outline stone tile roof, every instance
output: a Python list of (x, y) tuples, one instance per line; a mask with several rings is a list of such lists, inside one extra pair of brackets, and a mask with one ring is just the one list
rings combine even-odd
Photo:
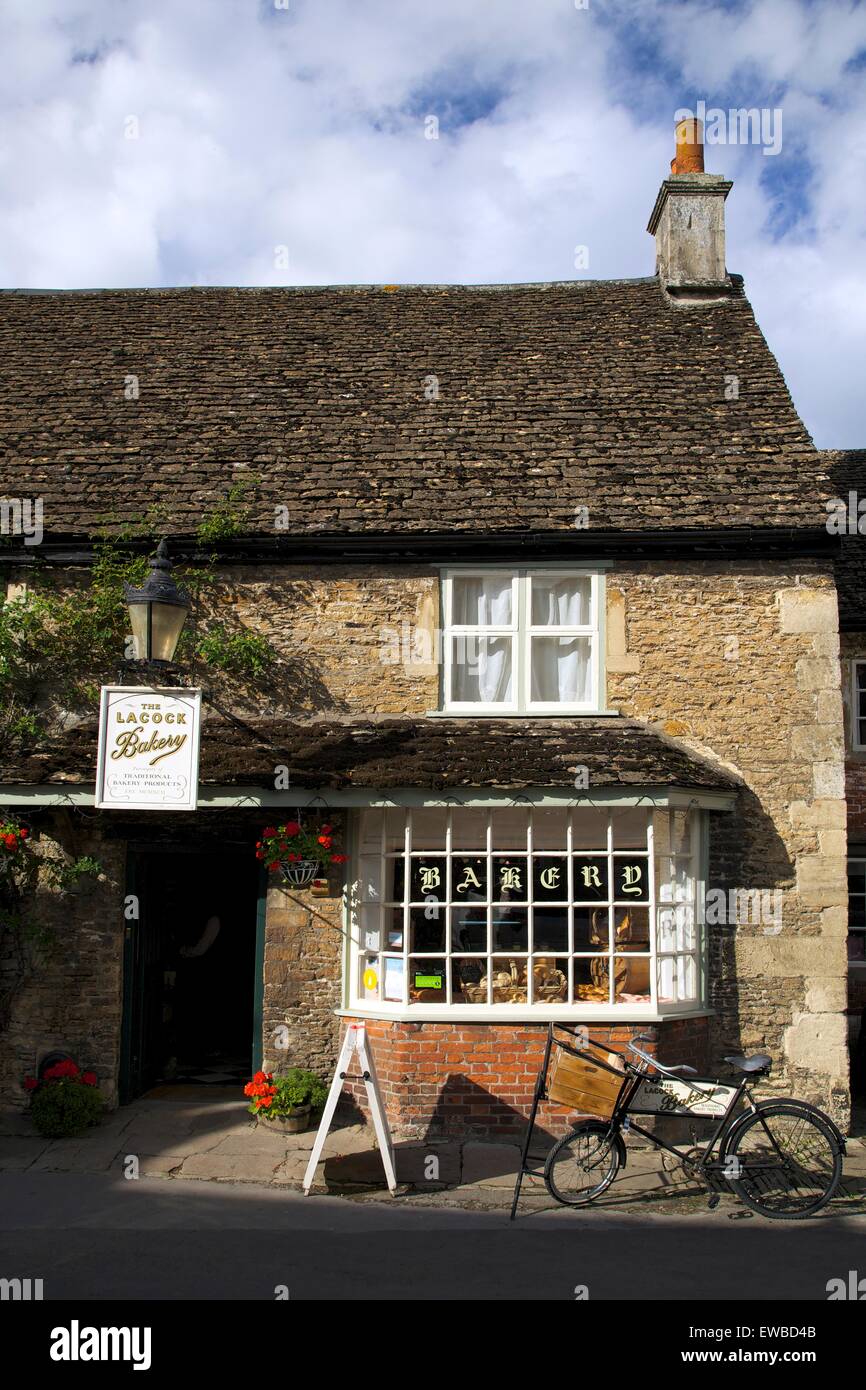
[[(336, 534), (539, 530), (574, 533), (576, 507), (588, 507), (590, 528), (621, 531), (724, 527), (821, 528), (824, 487), (817, 455), (736, 276), (736, 293), (702, 307), (674, 307), (653, 279), (501, 286), (373, 286), (325, 288), (214, 288), (0, 293), (0, 495), (44, 498), (46, 536), (90, 535), (102, 523), (138, 522), (152, 503), (167, 506), (166, 533), (192, 534), (207, 506), (242, 476), (259, 475), (246, 529), (273, 537), (275, 507), (285, 507), (283, 532)], [(738, 379), (738, 399), (724, 399), (732, 376)], [(125, 398), (136, 378), (139, 398)]]
[[(735, 778), (638, 722), (622, 719), (422, 719), (394, 718), (371, 720), (258, 721), (243, 723), (208, 717), (202, 727), (200, 782), (225, 785), (273, 787), (276, 766), (288, 766), (292, 788), (498, 787), (519, 789), (528, 786), (574, 787), (577, 766), (588, 768), (588, 792), (605, 787), (677, 787), (703, 789), (733, 789), (739, 785)], [(97, 724), (88, 720), (36, 749), (0, 758), (0, 782), (44, 785), (94, 780)]]
[(833, 498), (841, 499), (847, 506), (850, 492), (857, 494), (854, 504), (854, 526), (862, 522), (865, 534), (844, 535), (841, 542), (841, 552), (836, 565), (836, 577), (839, 607), (840, 628), (850, 630), (866, 632), (866, 508), (859, 518), (856, 509), (859, 501), (866, 501), (866, 449), (853, 450), (820, 450), (823, 468), (829, 475), (829, 487), (825, 497), (825, 502)]

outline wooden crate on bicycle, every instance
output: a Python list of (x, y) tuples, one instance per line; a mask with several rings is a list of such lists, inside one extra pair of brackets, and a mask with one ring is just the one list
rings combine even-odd
[[(611, 1116), (625, 1076), (619, 1071), (608, 1070), (592, 1061), (572, 1054), (558, 1046), (554, 1047), (548, 1072), (547, 1097), (553, 1103), (563, 1105), (576, 1112), (606, 1118)], [(611, 1065), (620, 1059), (611, 1058)]]

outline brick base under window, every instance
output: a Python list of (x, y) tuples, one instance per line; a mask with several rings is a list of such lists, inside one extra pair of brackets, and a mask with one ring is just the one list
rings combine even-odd
[[(481, 1024), (393, 1022), (370, 1018), (367, 1031), (392, 1134), (405, 1138), (468, 1137), (511, 1140), (523, 1134), (546, 1041), (546, 1024)], [(707, 1019), (675, 1019), (661, 1024), (612, 1025), (588, 1028), (591, 1039), (622, 1049), (634, 1035), (656, 1028), (660, 1041), (644, 1048), (667, 1064), (685, 1062), (703, 1071), (707, 1064)], [(539, 1113), (539, 1125), (550, 1134), (563, 1134), (575, 1118), (565, 1108), (544, 1103)], [(366, 1113), (365, 1089), (361, 1080), (345, 1084), (356, 1106)]]

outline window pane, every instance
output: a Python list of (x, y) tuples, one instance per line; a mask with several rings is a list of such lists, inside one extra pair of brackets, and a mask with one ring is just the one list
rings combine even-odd
[(614, 962), (615, 1001), (625, 1003), (646, 1003), (651, 1001), (650, 978), (651, 960), (649, 956), (629, 956), (617, 955)]
[(404, 1002), (405, 968), (405, 963), (402, 958), (392, 957), (385, 957), (382, 962), (383, 976), (383, 997), (386, 1001), (400, 1003)]
[(551, 951), (562, 952), (568, 950), (568, 911), (566, 907), (556, 908), (536, 907), (534, 911), (534, 951)]
[(589, 701), (591, 690), (591, 640), (586, 637), (562, 638), (532, 637), (531, 642), (531, 700), (535, 703), (581, 703)]
[(618, 856), (614, 858), (614, 897), (619, 901), (647, 902), (649, 895), (649, 861), (647, 856), (640, 857)]
[(609, 1003), (609, 959), (606, 955), (589, 958), (574, 958), (574, 1002), (595, 1003)]
[(457, 959), (454, 963), (452, 973), (452, 997), (454, 1003), (473, 1004), (488, 1004), (487, 981), (487, 960), (483, 957)]
[(528, 902), (528, 858), (524, 856), (493, 856), (493, 902)]
[(532, 821), (533, 831), (533, 847), (536, 851), (541, 850), (565, 851), (567, 847), (567, 809), (537, 809), (533, 811)]
[(566, 856), (538, 856), (533, 859), (533, 898), (536, 903), (547, 902), (565, 902), (568, 896), (568, 871)]
[(574, 951), (585, 951), (591, 949), (593, 944), (591, 937), (592, 929), (591, 917), (593, 909), (587, 908), (573, 908), (574, 936)]
[(455, 808), (452, 813), (452, 846), (455, 850), (466, 849), (486, 849), (487, 815), (486, 811), (467, 808)]
[(659, 1002), (676, 1003), (691, 1002), (696, 999), (698, 973), (695, 957), (686, 955), (659, 959), (657, 963), (658, 967), (658, 992)]
[(532, 968), (534, 1003), (557, 1003), (568, 1002), (568, 964), (566, 959), (557, 959), (552, 957), (540, 958), (535, 957)]
[(488, 638), (469, 635), (452, 637), (452, 682), (451, 698), (453, 702), (496, 703), (510, 703), (512, 699), (512, 642), (510, 638)]
[(647, 848), (647, 835), (648, 815), (645, 809), (637, 808), (614, 809), (611, 816), (613, 835), (613, 845), (615, 849), (634, 848)]
[(422, 959), (410, 959), (409, 986), (409, 997), (411, 1001), (427, 1003), (447, 1003), (446, 964), (444, 959)]
[(445, 908), (410, 908), (410, 953), (421, 953), (441, 951), (445, 950)]
[(574, 884), (574, 900), (578, 902), (606, 901), (608, 897), (608, 866), (607, 859), (599, 856), (575, 855), (573, 864)]
[(492, 967), (493, 1003), (527, 1003), (527, 988), (526, 984), (527, 968), (527, 961), (506, 957), (493, 958)]
[(488, 948), (487, 937), (487, 909), (483, 906), (451, 908), (451, 949), (455, 952), (486, 952)]
[(697, 930), (694, 909), (691, 904), (679, 903), (675, 906), (658, 908), (658, 940), (657, 944), (659, 952), (694, 950), (697, 946)]
[(573, 845), (575, 849), (607, 851), (607, 814), (593, 810), (578, 808), (573, 811)]
[(657, 860), (656, 867), (658, 900), (664, 902), (676, 902), (693, 900), (694, 886), (690, 871), (690, 861), (684, 858), (674, 859), (662, 857)]
[(473, 908), (451, 908), (450, 913), (450, 948), (454, 951), (487, 951), (487, 909), (480, 906)]
[(493, 909), (492, 915), (493, 927), (493, 949), (499, 951), (505, 950), (522, 951), (528, 950), (528, 909), (524, 907), (513, 907), (503, 908), (496, 905)]
[(591, 620), (591, 580), (589, 576), (562, 577), (535, 575), (531, 577), (531, 625), (536, 626), (587, 626)]
[(452, 623), (458, 625), (476, 625), (480, 626), (499, 625), (506, 626), (512, 624), (512, 575), (489, 575), (485, 576), (455, 576), (452, 581)]
[(446, 845), (447, 812), (437, 808), (420, 808), (412, 811), (412, 851), (437, 850), (444, 852)]
[(688, 855), (691, 851), (691, 821), (688, 811), (667, 809), (654, 812), (654, 839), (656, 853)]
[(487, 859), (483, 856), (452, 855), (452, 902), (486, 902), (488, 895), (488, 878)]

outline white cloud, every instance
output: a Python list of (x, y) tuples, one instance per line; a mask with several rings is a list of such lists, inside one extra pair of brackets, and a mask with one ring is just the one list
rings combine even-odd
[[(658, 0), (614, 0), (579, 11), (567, 0), (400, 0), (290, 0), (286, 11), (251, 0), (151, 0), (147, 6), (110, 0), (7, 0), (0, 23), (5, 68), (0, 107), (0, 262), (4, 283), (23, 287), (211, 283), (460, 282), (650, 275), (655, 258), (645, 223), (672, 154), (672, 112), (699, 96), (719, 105), (780, 105), (785, 116), (783, 153), (767, 159), (756, 146), (708, 148), (708, 166), (737, 180), (729, 202), (729, 266), (742, 274), (770, 343), (788, 376), (797, 404), (820, 445), (866, 444), (866, 404), (854, 382), (866, 348), (863, 236), (866, 109), (862, 73), (845, 67), (866, 44), (866, 8), (844, 0), (759, 0), (736, 8), (717, 0), (673, 4)], [(807, 199), (804, 218), (784, 220), (779, 239), (770, 238), (773, 213), (790, 211), (791, 198)], [(440, 140), (424, 139), (424, 115), (440, 115)], [(574, 270), (574, 246), (589, 247), (589, 270)], [(289, 246), (289, 269), (275, 264), (274, 247)], [(139, 139), (124, 138), (130, 115), (139, 120)]]

